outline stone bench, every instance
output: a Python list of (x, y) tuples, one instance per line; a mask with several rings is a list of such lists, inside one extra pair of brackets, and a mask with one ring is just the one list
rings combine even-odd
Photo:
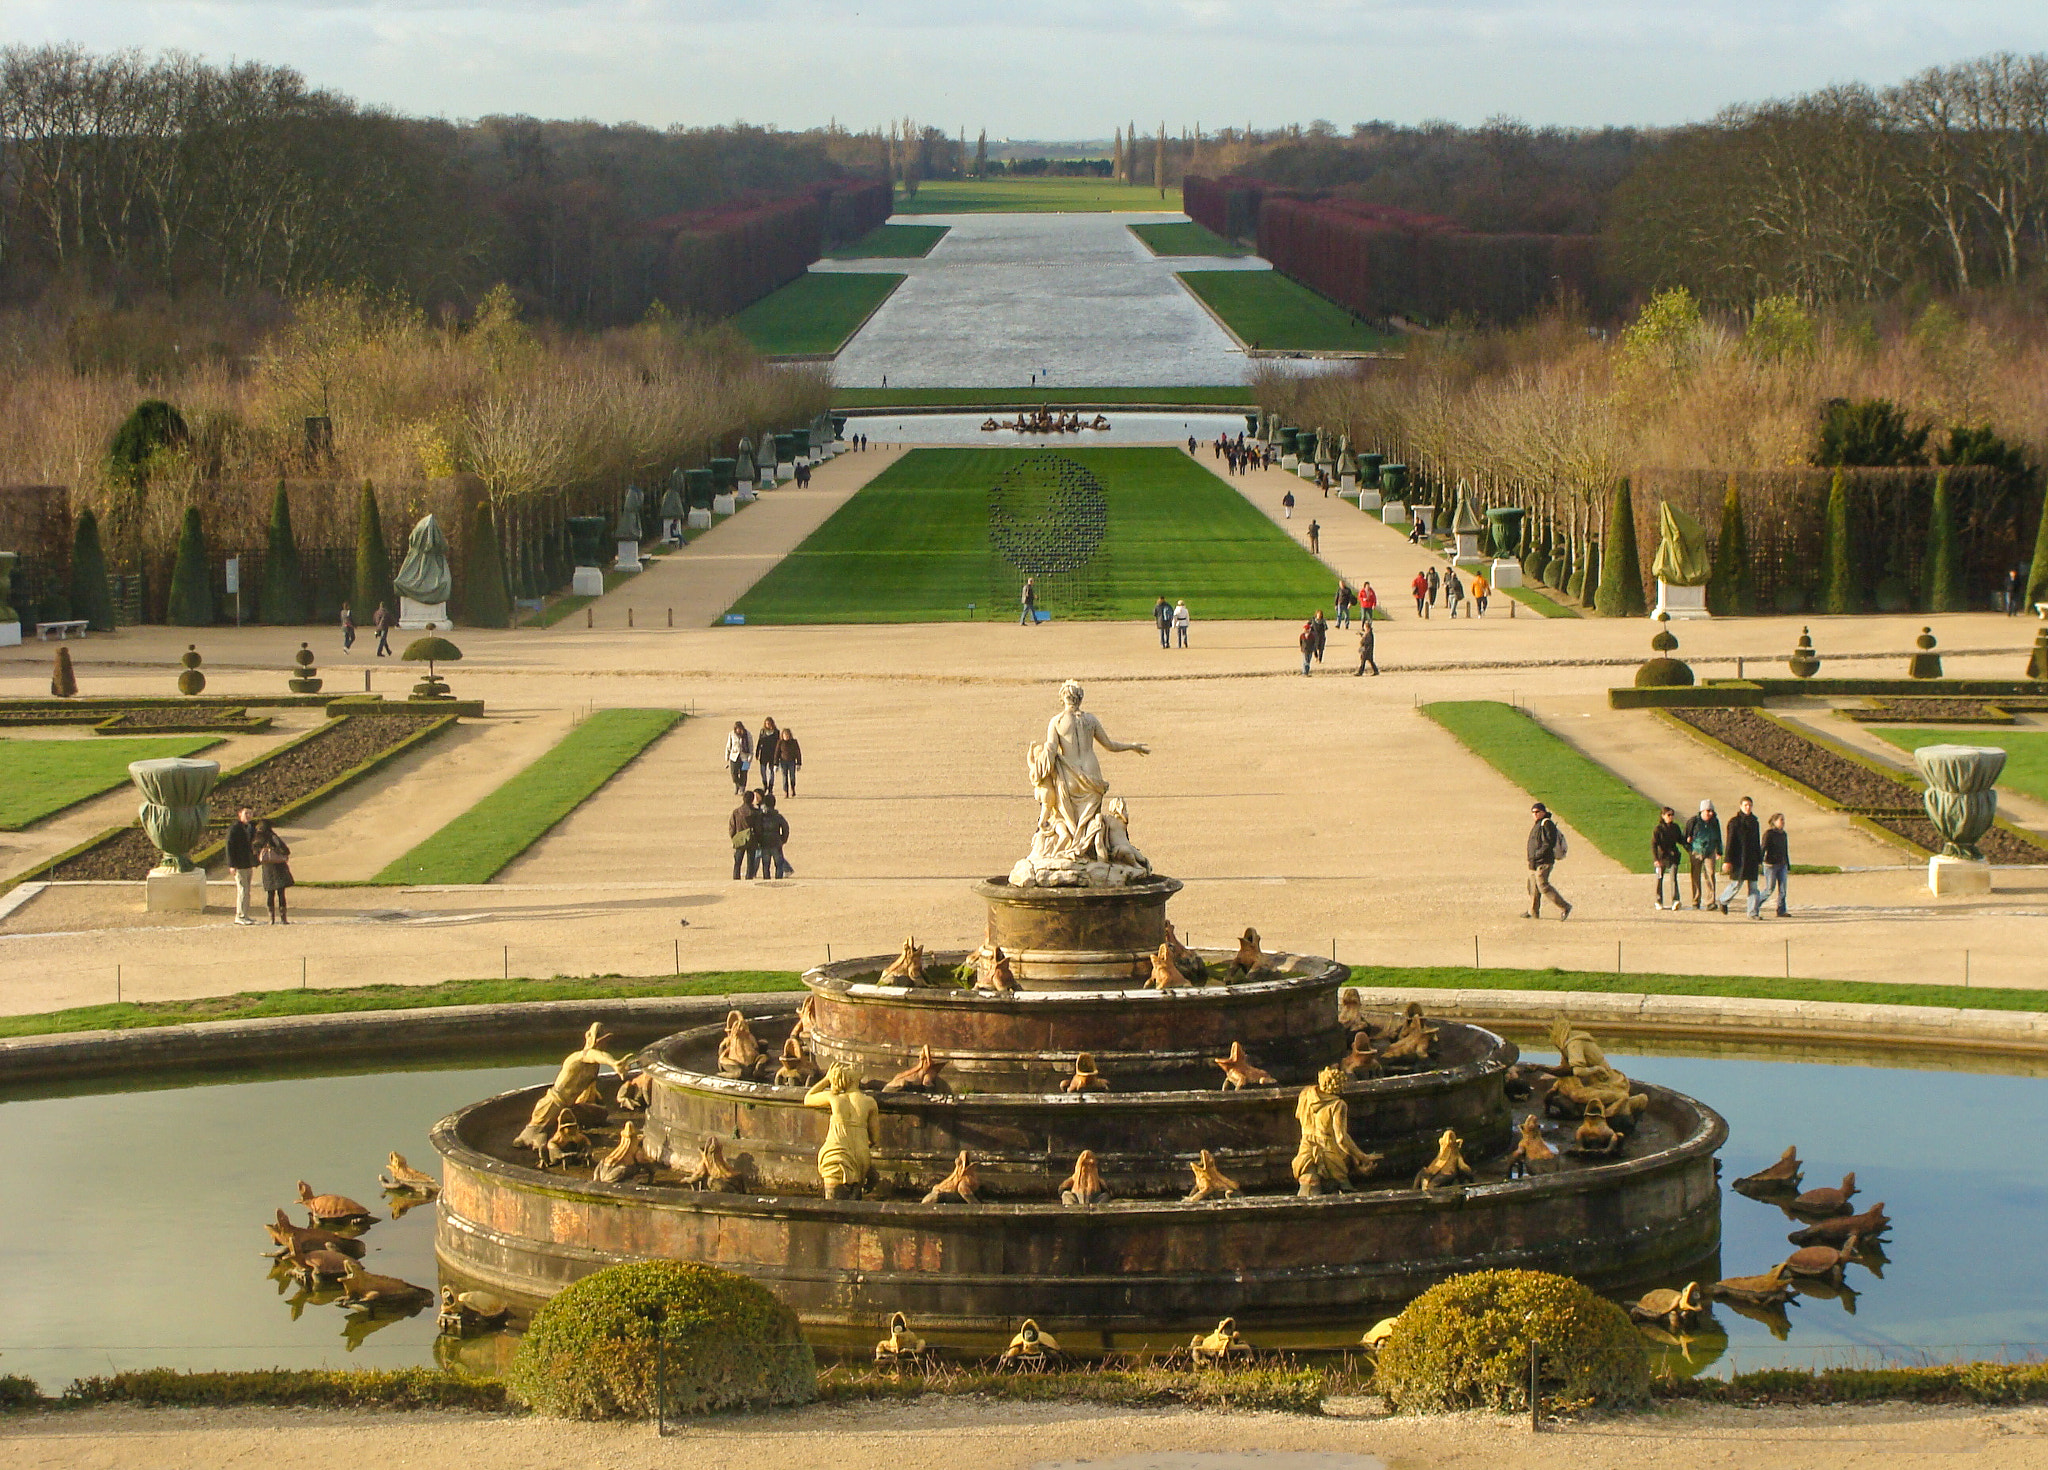
[(54, 630), (60, 642), (74, 635), (82, 638), (87, 634), (89, 619), (73, 619), (37, 623), (37, 636), (39, 641), (47, 641)]

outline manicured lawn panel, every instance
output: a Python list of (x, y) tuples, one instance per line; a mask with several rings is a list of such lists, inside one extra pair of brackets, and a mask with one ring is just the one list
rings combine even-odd
[(896, 273), (811, 271), (744, 309), (734, 319), (735, 326), (760, 353), (773, 356), (835, 354), (906, 277)]
[(1923, 729), (1881, 728), (1874, 733), (1908, 753), (1925, 745), (1956, 744), (1993, 746), (2007, 751), (2007, 761), (1997, 784), (2042, 801), (2048, 801), (2048, 732), (2010, 729), (1945, 729), (1937, 732)]
[(920, 258), (926, 255), (950, 229), (946, 225), (911, 225), (886, 223), (877, 227), (859, 240), (828, 253), (831, 259), (886, 258)]
[(1688, 995), (1862, 1004), (1878, 1004), (2030, 1012), (2048, 1011), (2048, 990), (1884, 982), (1839, 981), (1822, 979), (1600, 972), (1566, 970), (1476, 969), (1461, 966), (1389, 967), (1352, 965), (1351, 983), (1369, 987), (1432, 989), (1481, 989), (1618, 994)]
[(1421, 711), (1508, 779), (1548, 806), (1554, 815), (1632, 873), (1652, 872), (1648, 841), (1661, 806), (1514, 706), (1494, 701), (1455, 701), (1426, 704)]
[(1367, 328), (1343, 308), (1276, 271), (1186, 271), (1176, 276), (1251, 348), (1278, 351), (1374, 351), (1390, 346), (1398, 340)]
[(1527, 586), (1513, 588), (1499, 589), (1509, 597), (1533, 609), (1546, 618), (1577, 618), (1582, 616), (1580, 610), (1554, 600), (1541, 591)]
[(539, 759), (379, 873), (375, 881), (382, 884), (485, 883), (599, 789), (625, 765), (683, 718), (678, 711), (662, 709), (612, 709), (596, 711)]
[[(1033, 449), (939, 449), (913, 450), (872, 481), (736, 604), (750, 624), (853, 623), (1014, 620), (1021, 577), (998, 560), (989, 540), (988, 492), (1005, 470), (1037, 454)], [(1335, 580), (1327, 570), (1205, 466), (1170, 448), (1074, 448), (1055, 451), (1088, 469), (1104, 487), (1109, 525), (1095, 560), (1091, 606), (1062, 606), (1056, 586), (1045, 586), (1041, 605), (1056, 618), (1147, 619), (1157, 595), (1187, 599), (1195, 620), (1298, 617), (1327, 601)]]
[(1180, 223), (1135, 224), (1126, 227), (1157, 256), (1200, 256), (1241, 257), (1251, 253), (1248, 249), (1215, 233), (1200, 223), (1189, 221)]
[(1170, 189), (1163, 199), (1155, 189), (1127, 186), (1108, 179), (1088, 178), (1006, 178), (983, 180), (933, 180), (921, 182), (915, 197), (897, 199), (896, 216), (984, 212), (1047, 213), (1080, 212), (1179, 212), (1179, 191)]
[(833, 396), (836, 409), (872, 409), (906, 407), (976, 407), (985, 405), (1048, 404), (1160, 404), (1243, 409), (1248, 411), (1255, 406), (1251, 390), (1242, 386), (1183, 386), (1124, 388), (1042, 388), (1020, 386), (984, 388), (835, 388)]
[(126, 738), (94, 736), (76, 739), (0, 740), (0, 831), (19, 831), (65, 808), (104, 793), (129, 781), (128, 764), (137, 760), (193, 756), (222, 742), (215, 736)]

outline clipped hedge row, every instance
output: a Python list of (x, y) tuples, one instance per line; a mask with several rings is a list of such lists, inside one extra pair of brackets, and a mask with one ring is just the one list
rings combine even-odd
[(508, 1408), (505, 1385), (495, 1378), (466, 1376), (433, 1369), (416, 1368), (393, 1370), (272, 1370), (189, 1372), (167, 1369), (137, 1370), (78, 1380), (64, 1390), (60, 1403), (68, 1407), (121, 1403), (156, 1407), (246, 1405), (331, 1408), (456, 1409), (492, 1412)]

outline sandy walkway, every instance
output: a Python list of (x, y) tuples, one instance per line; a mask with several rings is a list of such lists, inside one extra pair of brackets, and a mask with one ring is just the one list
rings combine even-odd
[(633, 1470), (650, 1465), (692, 1470), (724, 1470), (733, 1466), (847, 1470), (1004, 1470), (1091, 1465), (1101, 1470), (1432, 1470), (1438, 1467), (1516, 1466), (1531, 1470), (1653, 1470), (1757, 1464), (1816, 1470), (1901, 1470), (1957, 1464), (2000, 1470), (2048, 1463), (2048, 1411), (1893, 1407), (1745, 1410), (1683, 1408), (1619, 1420), (1597, 1420), (1533, 1435), (1516, 1418), (1474, 1415), (1415, 1420), (1369, 1418), (1345, 1404), (1323, 1417), (934, 1400), (915, 1404), (833, 1407), (701, 1422), (657, 1440), (650, 1425), (588, 1425), (476, 1415), (251, 1410), (154, 1412), (108, 1409), (0, 1420), (0, 1467), (22, 1470), (204, 1470), (255, 1463), (275, 1470), (333, 1470), (340, 1465), (406, 1466), (487, 1463), (499, 1470)]

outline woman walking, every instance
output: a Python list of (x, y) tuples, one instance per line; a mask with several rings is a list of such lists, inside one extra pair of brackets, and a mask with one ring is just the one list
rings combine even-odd
[(272, 924), (289, 923), (287, 891), (295, 882), (289, 866), (290, 850), (268, 819), (260, 819), (253, 825), (252, 842), (261, 872), (261, 881)]
[(1431, 590), (1426, 573), (1419, 571), (1411, 584), (1411, 590), (1416, 606), (1416, 614), (1419, 618), (1427, 616), (1427, 605)]
[(779, 762), (780, 733), (773, 717), (765, 717), (755, 743), (755, 756), (760, 778), (760, 789), (765, 793), (773, 793)]
[(736, 796), (746, 790), (747, 776), (753, 753), (752, 739), (743, 722), (736, 721), (727, 738), (724, 757), (730, 773)]
[(1764, 899), (1775, 894), (1777, 917), (1787, 917), (1787, 882), (1789, 874), (1789, 851), (1785, 814), (1777, 813), (1771, 816), (1762, 836), (1762, 865), (1764, 884), (1751, 900), (1751, 917), (1760, 919)]
[(802, 766), (801, 748), (792, 729), (784, 728), (780, 733), (777, 749), (777, 764), (781, 774), (784, 796), (793, 796), (797, 770)]
[(351, 651), (357, 632), (350, 606), (343, 604), (339, 614), (339, 623), (344, 653)]

